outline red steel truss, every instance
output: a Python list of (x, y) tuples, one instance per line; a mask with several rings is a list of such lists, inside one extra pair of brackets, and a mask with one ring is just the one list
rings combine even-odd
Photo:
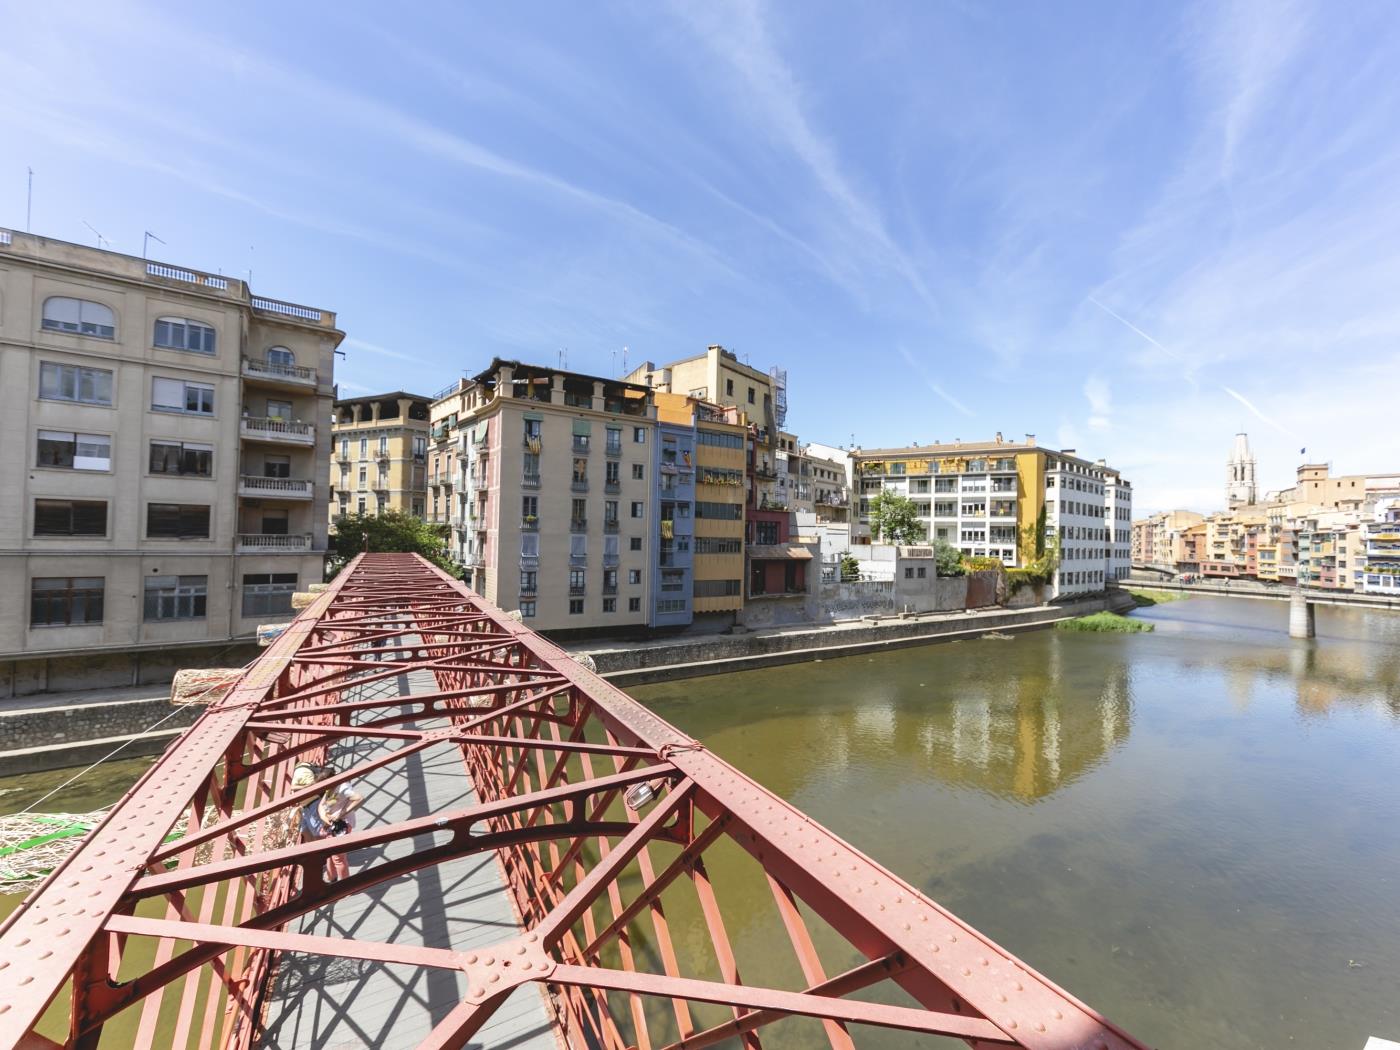
[[(67, 1009), (69, 1047), (95, 1047), (105, 1025), (123, 1011), (136, 1011), (135, 1045), (249, 1047), (256, 1042), (263, 999), (280, 952), (296, 952), (465, 972), (468, 994), (421, 1046), (461, 1048), (518, 985), (541, 982), (549, 989), (562, 1039), (571, 1048), (691, 1049), (732, 1041), (748, 1049), (788, 1026), (838, 1050), (877, 1040), (881, 1029), (955, 1037), (974, 1047), (1015, 1046), (1047, 1050), (1144, 1050), (1142, 1044), (885, 869), (570, 658), (567, 654), (414, 555), (362, 555), (306, 608), (225, 697), (201, 716), (0, 930), (0, 1048), (54, 1046), (34, 1030), (45, 1011)], [(305, 913), (417, 869), (488, 850), (498, 857), (524, 932), (474, 952), (297, 934), (287, 924)], [(339, 773), (334, 781), (358, 778), (445, 740), (457, 745), (482, 801), (473, 807), (360, 830), (330, 841), (297, 842), (295, 814), (327, 784), (293, 789), (293, 766), (356, 736), (399, 742), (391, 754)], [(770, 901), (773, 936), (791, 944), (789, 976), (743, 968), (711, 875), (722, 868), (749, 873), (722, 888), (727, 900)], [(325, 881), (326, 855), (430, 834), (433, 844)], [(347, 702), (343, 691), (412, 670), (432, 671), (438, 688), (429, 694)], [(395, 728), (428, 719), (440, 729)], [(706, 864), (726, 849), (732, 862)], [(184, 819), (189, 832), (166, 841)]]

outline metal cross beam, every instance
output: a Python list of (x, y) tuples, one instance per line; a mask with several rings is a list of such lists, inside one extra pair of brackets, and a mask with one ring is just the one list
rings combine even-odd
[[(561, 1039), (572, 1048), (696, 1050), (729, 1040), (758, 1049), (765, 1034), (798, 1024), (835, 1050), (870, 1044), (884, 1030), (948, 1036), (974, 1047), (1013, 1046), (1042, 1050), (1145, 1050), (1142, 1044), (888, 871), (570, 658), (568, 654), (414, 555), (361, 555), (303, 612), (227, 694), (180, 737), (68, 859), (0, 926), (0, 1050), (53, 1044), (34, 1030), (47, 1011), (66, 1020), (68, 1047), (95, 1047), (106, 1025), (125, 1011), (139, 1011), (137, 1044), (245, 1049), (256, 1043), (272, 973), (289, 952), (464, 973), (467, 994), (421, 1046), (464, 1047), (518, 987), (547, 988)], [(311, 936), (287, 928), (297, 917), (409, 873), (482, 852), (499, 860), (522, 931), (478, 951)], [(302, 841), (298, 814), (325, 788), (393, 767), (432, 746), (455, 749), (480, 801), (471, 806), (366, 828), (335, 839)], [(750, 936), (755, 908), (770, 906), (767, 945), (787, 943), (793, 962), (785, 979), (731, 938), (723, 901), (742, 896)], [(309, 788), (292, 787), (292, 770), (359, 738), (395, 748)], [(366, 699), (362, 687), (413, 671), (432, 673), (435, 692)], [(358, 847), (369, 853), (398, 845), (336, 883), (325, 878), (324, 859)]]

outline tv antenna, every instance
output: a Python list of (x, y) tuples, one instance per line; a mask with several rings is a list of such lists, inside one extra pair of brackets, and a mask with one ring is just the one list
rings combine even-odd
[(26, 232), (31, 232), (32, 204), (33, 170), (31, 166), (27, 168), (28, 176), (26, 214)]
[(163, 245), (167, 243), (157, 236), (149, 231), (145, 231), (143, 242), (143, 259), (147, 257), (147, 252), (149, 241), (154, 240)]
[(110, 249), (111, 242), (94, 227), (83, 219), (83, 225), (93, 232), (97, 239), (97, 248), (102, 249), (104, 241)]

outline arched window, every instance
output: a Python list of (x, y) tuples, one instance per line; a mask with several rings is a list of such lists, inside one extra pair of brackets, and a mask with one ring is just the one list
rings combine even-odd
[(44, 303), (41, 325), (43, 329), (81, 334), (110, 339), (115, 338), (115, 317), (113, 311), (107, 306), (90, 301), (66, 297), (49, 297)]
[(212, 326), (196, 321), (178, 317), (161, 317), (155, 322), (154, 343), (156, 347), (211, 354), (215, 352), (215, 330)]
[(289, 368), (294, 367), (296, 363), (294, 353), (284, 346), (275, 346), (268, 349), (266, 355), (266, 364), (273, 366)]

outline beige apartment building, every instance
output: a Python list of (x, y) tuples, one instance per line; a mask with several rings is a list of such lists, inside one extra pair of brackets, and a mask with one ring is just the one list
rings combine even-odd
[(1176, 571), (1177, 563), (1185, 559), (1184, 533), (1187, 529), (1204, 521), (1204, 515), (1186, 510), (1174, 510), (1158, 513), (1132, 523), (1132, 561), (1133, 565)]
[(228, 657), (228, 644), (253, 638), (258, 623), (287, 617), (292, 593), (322, 579), (326, 544), (333, 352), (343, 337), (331, 312), (255, 296), (245, 282), (18, 232), (0, 230), (0, 395), (8, 454), (0, 463), (0, 479), (10, 495), (0, 510), (0, 694), (160, 680), (175, 668)]
[(391, 510), (424, 518), (427, 505), (427, 458), (430, 429), (430, 398), (399, 391), (335, 401), (332, 427), (332, 447), (330, 519), (350, 513), (380, 513)]
[(654, 444), (656, 440), (656, 409), (647, 386), (497, 358), (474, 379), (462, 381), (431, 404), (433, 436), (451, 447), (451, 497), (446, 503), (453, 553), (473, 589), (504, 610), (519, 610), (525, 623), (538, 630), (597, 633), (646, 627), (655, 556)]

